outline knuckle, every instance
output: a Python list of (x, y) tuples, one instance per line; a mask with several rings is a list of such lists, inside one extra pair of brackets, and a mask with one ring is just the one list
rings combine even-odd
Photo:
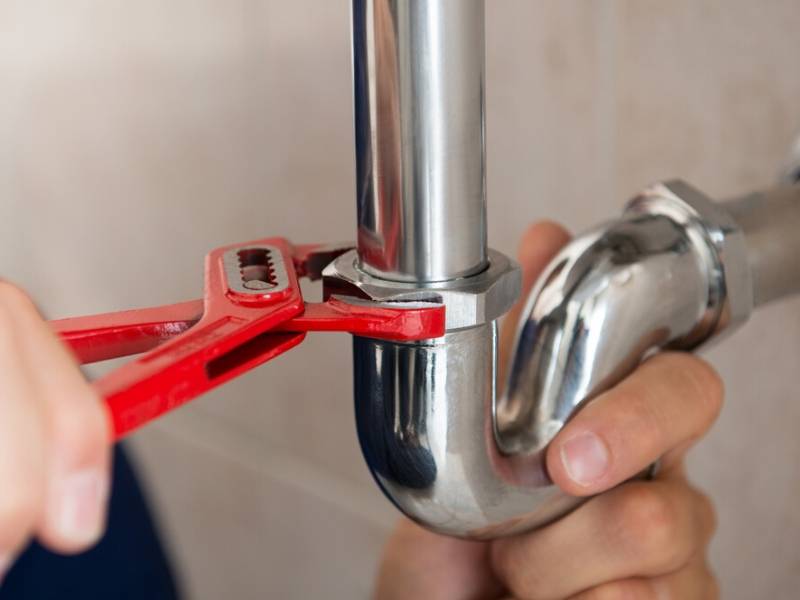
[(633, 422), (629, 427), (637, 432), (638, 439), (645, 440), (648, 446), (655, 448), (662, 448), (666, 446), (668, 439), (668, 427), (664, 421), (660, 402), (656, 401), (646, 393), (630, 393), (624, 400), (624, 405), (628, 411), (628, 418)]
[(502, 540), (492, 544), (490, 555), (493, 571), (507, 588), (517, 596), (524, 597), (537, 597), (542, 595), (543, 583), (539, 570), (529, 567), (536, 562), (530, 559), (520, 545), (519, 539)]
[(624, 496), (618, 507), (622, 524), (622, 535), (629, 552), (649, 568), (656, 569), (674, 569), (682, 565), (691, 553), (691, 544), (687, 543), (686, 536), (681, 534), (681, 528), (679, 509), (669, 496), (652, 485), (643, 484), (632, 487)]
[(652, 533), (658, 533), (660, 529), (668, 530), (674, 525), (674, 510), (670, 504), (655, 486), (649, 486), (645, 484), (631, 486), (622, 497), (618, 507), (621, 517), (628, 527), (636, 531), (646, 531)]

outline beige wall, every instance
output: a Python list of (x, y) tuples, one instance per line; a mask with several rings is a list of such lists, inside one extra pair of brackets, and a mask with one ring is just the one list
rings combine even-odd
[[(52, 317), (180, 300), (200, 294), (202, 253), (217, 244), (282, 233), (300, 242), (353, 237), (354, 211), (348, 4), (347, 0), (72, 0), (0, 0), (0, 273), (28, 287)], [(800, 119), (800, 3), (796, 0), (546, 1), (488, 1), (487, 47), (490, 240), (509, 253), (527, 221), (549, 216), (578, 229), (615, 214), (627, 196), (654, 179), (681, 175), (715, 196), (770, 184)], [(352, 426), (349, 342), (345, 336), (317, 335), (302, 348), (144, 430), (133, 441), (193, 599), (248, 598), (365, 598), (381, 543), (394, 514), (365, 474)], [(800, 456), (798, 384), (800, 360), (800, 301), (789, 301), (761, 311), (741, 333), (707, 354), (728, 381), (728, 403), (716, 429), (692, 457), (692, 471), (717, 499), (721, 525), (712, 553), (727, 599), (794, 598), (800, 585)]]

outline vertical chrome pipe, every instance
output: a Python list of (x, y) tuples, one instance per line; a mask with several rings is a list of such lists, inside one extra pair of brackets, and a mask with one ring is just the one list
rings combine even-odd
[[(519, 293), (520, 279), (517, 265), (487, 247), (484, 146), (484, 0), (352, 0), (358, 223), (358, 255), (344, 255), (326, 269), (327, 292), (349, 288), (355, 293), (379, 301), (432, 300), (445, 304), (448, 333), (440, 339), (408, 344), (354, 337), (354, 388), (356, 419), (363, 453), (377, 482), (399, 509), (433, 529), (457, 535), (493, 535), (495, 515), (489, 498), (516, 496), (497, 482), (484, 488), (496, 456), (491, 419), (496, 384), (497, 318), (507, 311)], [(530, 498), (512, 502), (520, 510)], [(481, 490), (473, 495), (475, 481)]]
[(444, 281), (477, 273), (487, 266), (486, 214), (484, 168), (484, 0), (352, 0), (358, 223), (358, 249), (362, 269), (378, 277), (397, 281), (420, 282)]

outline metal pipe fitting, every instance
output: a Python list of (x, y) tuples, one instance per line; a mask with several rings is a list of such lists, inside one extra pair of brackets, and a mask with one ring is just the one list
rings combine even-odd
[(448, 280), (477, 273), (487, 267), (487, 251), (484, 150), (484, 0), (352, 0), (358, 235), (358, 247), (362, 270), (379, 277), (412, 283)]
[(524, 466), (517, 472), (539, 483), (529, 486), (531, 506), (523, 515), (509, 509), (505, 517), (519, 530), (535, 528), (561, 516), (582, 501), (562, 494), (548, 479), (543, 464), (547, 445), (577, 410), (630, 373), (644, 357), (661, 348), (690, 350), (746, 321), (755, 305), (800, 291), (800, 244), (796, 233), (800, 227), (800, 185), (771, 190), (726, 203), (715, 203), (682, 181), (654, 185), (629, 203), (621, 219), (576, 238), (550, 263), (531, 292), (519, 323), (505, 395), (497, 401), (494, 423), (497, 444), (508, 460)]
[(757, 306), (782, 297), (800, 292), (800, 163), (797, 170), (797, 184), (752, 194), (723, 204), (742, 230), (748, 250), (748, 260), (753, 279), (754, 302)]
[[(653, 186), (630, 202), (621, 219), (576, 238), (549, 264), (531, 293), (519, 324), (505, 395), (496, 397), (496, 328), (494, 324), (448, 333), (444, 338), (414, 345), (357, 340), (354, 347), (358, 432), (368, 464), (386, 495), (406, 514), (435, 531), (476, 539), (487, 539), (533, 529), (561, 517), (583, 501), (565, 494), (550, 481), (543, 463), (547, 445), (576, 410), (626, 376), (646, 355), (661, 348), (692, 349), (746, 321), (756, 303), (800, 291), (800, 253), (791, 234), (800, 219), (800, 186), (781, 188), (722, 204), (713, 202), (685, 183), (675, 181)], [(477, 403), (475, 390), (481, 390), (482, 401)], [(772, 235), (783, 243), (769, 244)]]
[(650, 352), (665, 346), (692, 349), (713, 335), (746, 320), (752, 310), (752, 287), (744, 236), (730, 215), (697, 191), (680, 181), (651, 187), (629, 204), (621, 219), (576, 238), (553, 259), (530, 294), (519, 323), (506, 393), (498, 402), (495, 421), (498, 443), (506, 454), (525, 456), (541, 452), (578, 408), (626, 376)]
[(383, 491), (405, 513), (434, 529), (458, 535), (485, 524), (483, 500), (470, 504), (467, 496), (472, 469), (491, 468), (489, 461), (479, 459), (484, 438), (491, 443), (491, 428), (485, 429), (494, 403), (497, 319), (508, 310), (520, 293), (520, 268), (504, 255), (487, 249), (484, 144), (484, 0), (353, 0), (353, 44), (359, 251), (341, 256), (324, 273), (325, 294), (350, 294), (384, 302), (423, 301), (441, 302), (446, 306), (447, 334), (442, 338), (412, 345), (354, 337), (355, 405), (359, 436), (366, 460)]
[(323, 273), (326, 294), (354, 295), (383, 302), (439, 302), (446, 305), (447, 334), (439, 339), (409, 344), (354, 337), (354, 389), (357, 429), (365, 458), (375, 479), (392, 502), (409, 517), (438, 532), (483, 540), (536, 528), (562, 516), (581, 502), (552, 485), (543, 460), (547, 445), (576, 410), (627, 375), (648, 353), (664, 347), (691, 349), (746, 320), (754, 306), (800, 290), (799, 186), (718, 205), (681, 181), (655, 185), (633, 200), (619, 219), (574, 240), (550, 264), (531, 293), (519, 323), (504, 396), (497, 397), (497, 318), (509, 309), (520, 289), (519, 268), (507, 258), (487, 249), (483, 141), (483, 0), (353, 0), (353, 41), (358, 209), (358, 250), (338, 257)]

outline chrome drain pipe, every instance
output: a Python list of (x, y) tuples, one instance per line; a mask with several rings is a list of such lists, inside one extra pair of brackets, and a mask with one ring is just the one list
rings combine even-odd
[[(630, 373), (646, 355), (663, 348), (692, 350), (714, 337), (730, 332), (747, 319), (755, 307), (800, 291), (800, 184), (789, 185), (717, 204), (681, 180), (652, 186), (630, 202), (621, 219), (584, 234), (567, 245), (545, 269), (531, 293), (520, 318), (505, 395), (498, 400), (493, 420), (498, 447), (519, 475), (514, 485), (528, 484), (533, 500), (526, 512), (506, 514), (517, 530), (532, 529), (555, 519), (582, 502), (564, 494), (549, 482), (542, 463), (548, 444), (576, 410)], [(542, 482), (531, 486), (530, 479)]]
[(520, 274), (515, 262), (487, 248), (483, 121), (484, 9), (482, 0), (352, 0), (358, 219), (358, 250), (339, 256), (323, 273), (326, 294), (354, 295), (382, 302), (440, 302), (446, 305), (447, 334), (441, 338), (412, 344), (354, 337), (354, 394), (358, 434), (369, 469), (388, 498), (409, 517), (438, 532), (475, 539), (487, 539), (532, 529), (562, 516), (582, 501), (561, 492), (549, 479), (543, 462), (547, 445), (576, 410), (627, 375), (649, 353), (663, 347), (691, 349), (745, 321), (755, 305), (800, 291), (800, 184), (718, 204), (679, 180), (653, 186), (632, 201), (621, 218), (575, 239), (549, 265), (530, 294), (519, 322), (505, 394), (497, 398), (497, 319), (508, 310), (519, 294)]
[(403, 344), (364, 338), (354, 338), (355, 405), (358, 433), (367, 463), (383, 491), (404, 513), (439, 531), (462, 536), (487, 522), (484, 498), (470, 498), (470, 480), (487, 441), (494, 448), (489, 418), (494, 400), (498, 318), (508, 310), (520, 294), (520, 271), (514, 261), (487, 248), (484, 144), (484, 0), (352, 0), (358, 223), (358, 251), (341, 257), (324, 272), (326, 293), (355, 294), (382, 301), (436, 301), (446, 305), (447, 335), (423, 343)]
[(484, 165), (484, 0), (354, 0), (352, 5), (358, 237), (360, 268), (378, 278), (415, 283), (451, 280), (481, 272), (487, 265), (486, 207)]

